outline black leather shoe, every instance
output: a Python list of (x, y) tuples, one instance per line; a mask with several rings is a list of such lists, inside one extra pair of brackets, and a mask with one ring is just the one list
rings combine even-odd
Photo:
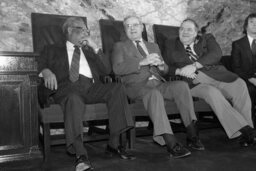
[(193, 137), (191, 138), (187, 138), (187, 146), (193, 149), (203, 151), (201, 150), (205, 150), (205, 148), (201, 141), (200, 141), (199, 137)]
[(241, 147), (247, 147), (251, 145), (248, 143), (248, 141), (249, 143), (248, 138), (244, 137), (246, 136), (241, 135), (241, 137), (239, 139), (239, 143)]
[(191, 155), (191, 152), (186, 148), (180, 144), (178, 143), (176, 143), (174, 147), (170, 149), (170, 147), (169, 149), (167, 145), (167, 150), (170, 154), (171, 157), (176, 159), (179, 158), (185, 157)]
[(120, 146), (117, 147), (119, 148), (115, 149), (113, 148), (108, 145), (107, 146), (105, 152), (106, 154), (112, 157), (112, 156), (116, 155), (120, 157), (122, 159), (129, 160), (133, 160), (137, 158), (133, 155), (127, 152), (124, 147)]
[(90, 161), (89, 161), (85, 155), (82, 155), (78, 157), (77, 158), (75, 162), (75, 170), (78, 171), (86, 171), (93, 170), (93, 168)]
[(239, 142), (240, 146), (245, 147), (247, 147), (251, 145), (256, 145), (256, 130), (252, 128), (248, 131), (247, 130), (247, 134), (242, 134), (239, 139)]
[(256, 145), (256, 130), (254, 129), (250, 132), (249, 136), (248, 140), (249, 138), (248, 143), (251, 145)]

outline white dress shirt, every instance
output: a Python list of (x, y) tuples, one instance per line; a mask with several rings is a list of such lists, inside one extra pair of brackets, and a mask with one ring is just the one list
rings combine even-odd
[[(82, 48), (79, 48), (81, 56), (80, 57), (80, 61), (79, 74), (83, 75), (89, 78), (92, 78), (92, 75), (91, 70), (88, 63), (82, 50), (80, 49)], [(70, 69), (73, 54), (74, 52), (74, 44), (70, 43), (72, 42), (67, 41), (66, 44), (68, 56), (69, 66)]]
[(193, 54), (196, 55), (197, 55), (195, 51), (194, 50), (194, 42), (193, 42), (189, 45), (184, 45), (185, 50), (187, 46), (190, 46), (191, 49)]
[[(140, 41), (139, 44), (147, 55), (149, 54), (149, 53), (146, 46), (141, 38), (140, 40), (137, 41)], [(137, 49), (137, 45), (136, 41), (133, 41), (134, 44)]]
[(254, 39), (249, 35), (247, 33), (247, 35), (249, 42), (251, 49), (252, 47), (252, 43)]

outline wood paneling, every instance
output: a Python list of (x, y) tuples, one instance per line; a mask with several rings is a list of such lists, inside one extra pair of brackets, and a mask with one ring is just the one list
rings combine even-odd
[(39, 149), (38, 134), (38, 125), (37, 102), (37, 75), (36, 54), (28, 53), (0, 52), (0, 168), (15, 166), (15, 163), (31, 163), (31, 168), (36, 163), (40, 163), (42, 160), (42, 154)]

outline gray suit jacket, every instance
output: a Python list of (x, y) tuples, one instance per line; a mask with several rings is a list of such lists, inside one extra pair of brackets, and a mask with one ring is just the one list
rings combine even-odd
[[(153, 76), (152, 75), (149, 70), (151, 66), (145, 66), (139, 67), (139, 63), (142, 59), (143, 58), (136, 47), (131, 40), (127, 40), (116, 43), (114, 46), (111, 61), (112, 59), (112, 63), (114, 74), (122, 76), (122, 80), (125, 85), (127, 89), (128, 95), (129, 97), (134, 98), (141, 95), (142, 89), (144, 89), (149, 77)], [(161, 55), (160, 50), (157, 44), (144, 41), (145, 44), (149, 53), (157, 53), (162, 59)], [(165, 63), (165, 71), (161, 74), (164, 74), (168, 72), (168, 67)]]

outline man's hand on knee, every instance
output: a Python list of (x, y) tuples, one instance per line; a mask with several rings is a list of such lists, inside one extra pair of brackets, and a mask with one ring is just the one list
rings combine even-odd
[(48, 69), (44, 69), (42, 72), (43, 77), (44, 79), (45, 87), (46, 87), (52, 90), (57, 90), (57, 82), (55, 74)]

